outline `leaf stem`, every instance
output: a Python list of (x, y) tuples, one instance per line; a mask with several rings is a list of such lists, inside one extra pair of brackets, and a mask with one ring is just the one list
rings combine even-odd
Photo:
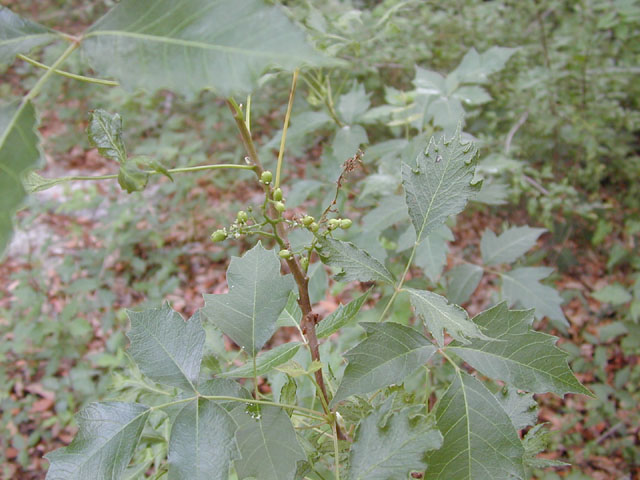
[(290, 409), (306, 413), (310, 416), (319, 419), (326, 420), (327, 416), (320, 412), (295, 405), (284, 404), (276, 402), (271, 402), (271, 401), (237, 397), (229, 396), (221, 396), (199, 395), (200, 397), (211, 400), (233, 401), (243, 403), (248, 403), (266, 405), (274, 406), (282, 408)]
[(289, 96), (287, 108), (285, 116), (277, 163), (275, 182), (275, 188), (278, 188), (280, 185), (281, 169), (286, 141), (286, 137), (291, 114), (297, 81), (299, 73), (299, 69), (294, 69), (293, 76)]
[(106, 80), (75, 74), (61, 70), (53, 68), (49, 66), (39, 62), (27, 56), (22, 54), (18, 54), (17, 57), (32, 65), (45, 70), (51, 70), (55, 73), (62, 76), (87, 83), (109, 86), (119, 86), (120, 84), (116, 81)]
[(398, 281), (398, 283), (395, 287), (392, 295), (385, 307), (382, 313), (378, 319), (378, 322), (382, 322), (385, 316), (395, 300), (398, 294), (402, 291), (402, 287), (406, 278), (408, 272), (413, 261), (419, 243), (416, 241), (413, 247), (409, 258), (403, 272)]
[(340, 480), (340, 467), (339, 458), (338, 427), (337, 421), (334, 421), (333, 424), (334, 435), (332, 435), (333, 439), (334, 451), (334, 460), (335, 476), (335, 480)]

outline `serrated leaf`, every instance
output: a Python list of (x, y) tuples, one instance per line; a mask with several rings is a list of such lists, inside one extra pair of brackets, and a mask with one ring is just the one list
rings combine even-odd
[(450, 229), (445, 225), (441, 225), (423, 239), (421, 243), (416, 247), (416, 251), (414, 257), (414, 264), (421, 268), (427, 277), (434, 283), (439, 279), (447, 260), (448, 246), (448, 241), (453, 240), (453, 235)]
[[(350, 454), (349, 480), (383, 480), (407, 478), (410, 472), (424, 470), (427, 466), (425, 456), (427, 452), (440, 448), (442, 441), (442, 436), (432, 423), (422, 418), (410, 418), (410, 410), (406, 409), (393, 413), (389, 412), (393, 403), (392, 396), (358, 424), (353, 445)], [(380, 427), (380, 423), (384, 423), (384, 428)]]
[[(297, 352), (302, 343), (298, 342), (290, 342), (276, 347), (260, 354), (256, 358), (256, 376), (264, 376), (272, 370), (291, 359)], [(254, 377), (253, 361), (242, 366), (220, 374), (221, 377), (246, 378), (250, 378)]]
[(39, 24), (23, 18), (13, 13), (6, 7), (0, 6), (0, 65), (10, 64), (18, 54), (27, 54), (34, 48), (48, 43), (57, 38), (61, 38), (60, 34)]
[(225, 294), (204, 294), (205, 306), (202, 311), (217, 327), (252, 356), (256, 354), (275, 332), (277, 319), (286, 305), (290, 293), (294, 285), (291, 275), (280, 276), (280, 263), (274, 250), (267, 250), (259, 243), (241, 257), (233, 257), (227, 270), (227, 280), (229, 287), (229, 292)]
[(454, 131), (459, 124), (464, 124), (464, 120), (465, 112), (460, 100), (452, 97), (441, 97), (433, 100), (428, 105), (425, 116), (427, 120), (432, 119), (435, 126), (439, 126), (447, 132)]
[(45, 178), (34, 172), (28, 172), (23, 179), (23, 185), (25, 189), (28, 193), (33, 193), (46, 190), (55, 186), (62, 183), (69, 181), (70, 177)]
[(538, 405), (532, 394), (524, 393), (520, 393), (514, 388), (504, 387), (494, 395), (511, 420), (515, 428), (519, 430), (536, 424), (538, 416)]
[(289, 295), (286, 306), (285, 307), (279, 316), (277, 322), (277, 327), (288, 326), (295, 327), (300, 324), (302, 316), (302, 312), (297, 302), (297, 293), (293, 290)]
[(399, 195), (393, 195), (382, 198), (378, 206), (366, 214), (362, 220), (363, 224), (363, 228), (369, 235), (381, 232), (391, 226), (408, 218), (407, 207), (403, 196)]
[(150, 407), (135, 403), (108, 402), (104, 403), (92, 403), (79, 412), (76, 416), (79, 428), (78, 433), (70, 445), (45, 455), (50, 464), (46, 480), (67, 480), (106, 479), (119, 478), (124, 472), (135, 450), (150, 412)]
[(345, 161), (349, 158), (354, 156), (362, 144), (368, 144), (368, 137), (365, 129), (360, 125), (355, 125), (346, 125), (337, 130), (331, 145), (334, 157), (341, 162)]
[(467, 52), (458, 66), (451, 74), (456, 78), (459, 83), (484, 83), (488, 80), (488, 76), (502, 69), (508, 60), (517, 50), (517, 48), (508, 48), (495, 46), (480, 54), (473, 47)]
[(25, 103), (13, 103), (5, 105), (0, 104), (0, 192), (3, 192), (0, 196), (0, 255), (2, 255), (9, 242), (13, 232), (13, 217), (16, 211), (22, 204), (26, 195), (25, 189), (22, 182), (25, 173), (37, 165), (41, 157), (39, 149), (39, 140), (35, 130), (37, 123), (36, 113), (30, 101)]
[(546, 267), (521, 267), (501, 274), (502, 282), (502, 294), (508, 301), (510, 305), (519, 304), (525, 308), (534, 308), (536, 318), (541, 318), (546, 316), (553, 321), (564, 327), (569, 325), (563, 312), (560, 306), (563, 302), (562, 298), (554, 288), (538, 283), (543, 279), (550, 275), (553, 269)]
[(173, 423), (168, 448), (169, 480), (228, 480), (231, 461), (239, 457), (239, 451), (235, 440), (236, 424), (231, 415), (214, 401), (203, 398), (199, 398), (185, 404)]
[(262, 480), (292, 480), (295, 475), (298, 461), (308, 460), (297, 439), (296, 434), (290, 419), (286, 412), (281, 408), (269, 406), (262, 406), (259, 411), (251, 415), (240, 409), (234, 410), (234, 417), (238, 425), (236, 437), (242, 458), (235, 460), (235, 466), (239, 479), (250, 477)]
[(472, 143), (463, 144), (459, 132), (448, 140), (441, 136), (439, 140), (431, 139), (425, 151), (417, 156), (416, 165), (402, 164), (403, 185), (410, 216), (416, 231), (416, 241), (419, 243), (439, 226), (443, 224), (449, 216), (456, 214), (463, 210), (467, 202), (480, 189), (480, 183), (471, 184), (475, 165), (476, 149)]
[(365, 251), (360, 249), (352, 243), (325, 237), (318, 240), (318, 252), (322, 262), (328, 265), (341, 268), (343, 271), (335, 276), (336, 280), (343, 281), (359, 281), (363, 282), (372, 281), (380, 281), (394, 285), (394, 277), (380, 262), (372, 257)]
[(111, 114), (101, 109), (90, 111), (89, 118), (89, 124), (87, 128), (87, 133), (91, 146), (97, 148), (100, 155), (106, 158), (117, 162), (124, 165), (127, 161), (127, 155), (126, 150), (122, 136), (122, 120), (119, 114)]
[(487, 338), (480, 330), (477, 325), (470, 320), (466, 311), (457, 305), (448, 303), (447, 299), (439, 295), (429, 291), (407, 288), (405, 289), (410, 295), (410, 301), (415, 310), (417, 315), (422, 319), (426, 327), (434, 337), (440, 346), (444, 346), (444, 328), (455, 339), (467, 344), (470, 338)]
[(545, 424), (539, 424), (529, 430), (523, 439), (523, 444), (525, 451), (524, 461), (526, 465), (532, 468), (543, 468), (568, 466), (568, 464), (564, 462), (550, 459), (538, 458), (537, 455), (548, 447), (551, 442), (551, 432), (544, 430)]
[(370, 103), (369, 96), (366, 92), (364, 86), (360, 84), (354, 84), (350, 91), (340, 96), (337, 102), (337, 111), (340, 115), (340, 118), (347, 124), (352, 124), (363, 114), (369, 109)]
[(477, 265), (467, 264), (461, 264), (453, 268), (446, 273), (447, 281), (447, 297), (452, 303), (460, 305), (468, 301), (470, 297), (476, 289), (483, 275), (483, 269)]
[(437, 426), (445, 438), (441, 448), (427, 456), (428, 468), (425, 476), (425, 480), (504, 480), (523, 479), (525, 474), (523, 463), (524, 450), (517, 432), (509, 417), (489, 390), (479, 381), (461, 370), (457, 370), (455, 379), (436, 406), (436, 414)]
[(466, 103), (470, 105), (480, 105), (488, 102), (492, 100), (492, 98), (484, 88), (477, 86), (466, 85), (459, 88), (453, 93), (453, 96)]
[(567, 354), (555, 346), (557, 337), (532, 330), (533, 311), (508, 310), (507, 304), (503, 302), (477, 315), (473, 320), (492, 339), (488, 340), (476, 339), (466, 345), (451, 344), (448, 348), (483, 374), (492, 378), (502, 380), (520, 389), (537, 393), (551, 392), (561, 395), (568, 393), (591, 394), (575, 377), (567, 364)]
[(89, 29), (81, 46), (95, 70), (101, 74), (116, 78), (127, 89), (141, 88), (153, 91), (164, 88), (185, 94), (196, 93), (205, 88), (213, 88), (221, 96), (250, 93), (265, 70), (274, 66), (291, 70), (304, 64), (319, 65), (327, 64), (328, 60), (311, 47), (300, 30), (292, 23), (280, 9), (255, 0), (157, 0), (151, 3), (145, 0), (126, 0), (119, 3)]
[(502, 263), (511, 263), (523, 255), (529, 250), (534, 247), (539, 236), (546, 232), (546, 229), (538, 228), (531, 228), (527, 226), (509, 228), (497, 237), (493, 231), (487, 229), (483, 234), (480, 246), (483, 260), (486, 265), (494, 265)]
[(205, 332), (201, 324), (200, 316), (197, 312), (189, 321), (185, 322), (179, 313), (175, 312), (167, 303), (160, 308), (147, 310), (141, 312), (127, 311), (131, 324), (131, 328), (127, 335), (131, 342), (130, 353), (142, 372), (156, 382), (180, 388), (187, 391), (195, 391), (195, 385), (199, 374), (205, 337)]
[(317, 324), (316, 331), (317, 338), (322, 338), (330, 336), (352, 320), (357, 314), (367, 299), (370, 291), (370, 290), (364, 294), (348, 303), (347, 305), (339, 305), (337, 309)]
[(352, 395), (367, 393), (392, 384), (400, 384), (404, 378), (426, 363), (436, 350), (435, 346), (421, 334), (413, 329), (396, 323), (370, 323), (366, 322), (360, 324), (367, 332), (367, 338), (343, 355), (349, 362), (346, 368), (340, 385), (331, 403), (332, 406)]

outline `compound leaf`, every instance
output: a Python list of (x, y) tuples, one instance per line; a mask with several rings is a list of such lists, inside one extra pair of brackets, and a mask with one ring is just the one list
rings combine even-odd
[(513, 227), (505, 231), (497, 237), (494, 232), (487, 229), (483, 234), (481, 242), (481, 251), (483, 260), (486, 265), (491, 265), (514, 262), (517, 258), (523, 255), (535, 245), (538, 237), (544, 233), (546, 229), (524, 226), (520, 227)]
[(197, 382), (201, 364), (205, 339), (205, 332), (201, 324), (199, 313), (195, 314), (189, 321), (185, 322), (179, 313), (176, 312), (166, 303), (160, 309), (151, 309), (140, 312), (129, 311), (128, 315), (131, 322), (131, 328), (127, 335), (131, 342), (130, 353), (142, 372), (156, 382), (180, 388), (189, 391), (194, 391)]
[(9, 242), (13, 232), (13, 217), (16, 211), (21, 205), (26, 196), (26, 192), (22, 182), (25, 173), (37, 165), (41, 157), (39, 149), (39, 140), (35, 129), (37, 122), (35, 110), (31, 102), (0, 105), (0, 193), (0, 245), (0, 255), (3, 253)]
[(530, 310), (526, 311), (508, 310), (507, 304), (503, 302), (479, 314), (473, 320), (491, 339), (475, 339), (466, 345), (450, 344), (449, 349), (486, 376), (507, 382), (519, 389), (537, 393), (551, 392), (561, 395), (568, 393), (591, 394), (575, 377), (567, 364), (567, 354), (555, 346), (557, 338), (531, 329), (534, 313)]
[(293, 288), (293, 281), (291, 275), (280, 276), (280, 263), (274, 250), (266, 250), (260, 242), (241, 257), (233, 257), (227, 270), (227, 280), (229, 287), (229, 292), (225, 294), (204, 294), (205, 306), (202, 311), (210, 320), (236, 343), (245, 349), (251, 356), (255, 356), (261, 348), (274, 333), (279, 315), (285, 307), (290, 293)]
[[(302, 343), (298, 342), (290, 342), (276, 347), (260, 354), (256, 358), (256, 376), (261, 376), (265, 375), (275, 368), (290, 360), (297, 352)], [(246, 378), (250, 378), (254, 376), (253, 361), (242, 366), (220, 374), (221, 377)]]
[(127, 89), (144, 88), (152, 91), (164, 88), (185, 94), (196, 93), (205, 88), (213, 88), (221, 96), (250, 93), (259, 78), (268, 68), (275, 66), (291, 70), (303, 64), (323, 65), (329, 62), (310, 46), (301, 30), (296, 27), (278, 7), (269, 6), (258, 0), (158, 0), (151, 2), (144, 0), (125, 0), (118, 4), (92, 26), (84, 37), (82, 49), (97, 72), (116, 78)]
[(5, 7), (0, 6), (0, 65), (5, 65), (11, 63), (18, 54), (27, 54), (34, 48), (45, 44), (57, 38), (61, 38), (60, 34), (41, 25), (21, 17), (15, 14)]
[(426, 452), (440, 448), (442, 441), (442, 436), (432, 423), (421, 417), (415, 418), (410, 418), (410, 409), (405, 409), (394, 413), (390, 412), (394, 398), (390, 396), (387, 400), (359, 423), (350, 455), (349, 480), (383, 480), (407, 478), (410, 472), (424, 470), (427, 465), (424, 459)]
[(345, 370), (343, 378), (331, 404), (334, 405), (352, 395), (367, 393), (389, 385), (401, 383), (404, 378), (426, 363), (436, 350), (435, 346), (421, 334), (413, 329), (396, 323), (388, 322), (386, 323), (360, 323), (367, 332), (367, 337), (344, 355), (349, 362)]
[(404, 288), (410, 295), (410, 301), (416, 312), (422, 319), (426, 327), (434, 337), (440, 346), (444, 346), (444, 328), (454, 338), (464, 343), (468, 343), (470, 338), (486, 338), (477, 325), (470, 320), (466, 311), (457, 305), (453, 304), (449, 304), (446, 298), (432, 292), (424, 290), (418, 290), (410, 288)]
[(562, 327), (567, 327), (568, 323), (564, 314), (560, 306), (563, 302), (562, 298), (554, 288), (541, 284), (540, 281), (548, 276), (554, 269), (547, 267), (521, 267), (501, 274), (502, 282), (502, 294), (508, 301), (510, 305), (519, 304), (526, 308), (534, 308), (536, 318), (548, 317)]
[(369, 291), (366, 292), (366, 293), (348, 303), (347, 305), (340, 305), (336, 310), (326, 317), (317, 325), (316, 334), (318, 338), (322, 338), (330, 336), (352, 320), (357, 314), (368, 297)]
[(402, 164), (402, 176), (408, 210), (416, 232), (416, 240), (418, 244), (434, 230), (445, 222), (448, 217), (462, 211), (468, 200), (479, 191), (480, 183), (471, 184), (475, 167), (476, 147), (471, 143), (462, 143), (459, 130), (452, 139), (445, 140), (444, 136), (437, 140), (432, 138), (424, 152), (417, 156), (416, 165)]
[(297, 467), (297, 462), (308, 460), (298, 441), (291, 421), (285, 410), (271, 406), (263, 406), (252, 410), (248, 413), (242, 409), (236, 409), (233, 413), (238, 426), (236, 437), (242, 458), (235, 460), (235, 466), (239, 479), (250, 477), (262, 480), (293, 480)]
[(186, 403), (177, 416), (171, 428), (168, 456), (169, 470), (169, 480), (191, 479), (196, 480), (228, 480), (230, 463), (239, 456), (238, 448), (235, 440), (236, 424), (231, 415), (214, 401), (203, 398), (199, 398), (191, 402)]
[(365, 251), (360, 249), (352, 243), (325, 237), (318, 240), (318, 252), (322, 262), (330, 266), (340, 267), (343, 271), (335, 276), (336, 280), (343, 281), (359, 281), (363, 282), (372, 281), (380, 281), (391, 284), (394, 284), (394, 278), (387, 268)]
[(79, 427), (78, 433), (70, 445), (45, 455), (50, 464), (46, 480), (75, 480), (120, 478), (129, 463), (141, 435), (145, 423), (150, 413), (149, 407), (135, 403), (108, 402), (104, 403), (92, 403), (79, 412), (76, 417)]
[(429, 466), (426, 472), (425, 480), (509, 480), (524, 478), (524, 468), (523, 463), (524, 449), (512, 421), (489, 390), (479, 381), (461, 370), (457, 370), (455, 379), (437, 405), (436, 410), (437, 426), (444, 436), (443, 448), (427, 455), (427, 461)]

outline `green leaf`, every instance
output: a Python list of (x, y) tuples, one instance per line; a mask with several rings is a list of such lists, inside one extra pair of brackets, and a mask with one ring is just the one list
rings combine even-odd
[(39, 139), (35, 130), (37, 123), (36, 115), (33, 105), (29, 102), (24, 103), (13, 103), (5, 105), (0, 104), (0, 193), (0, 246), (0, 256), (8, 245), (13, 232), (13, 217), (16, 211), (22, 204), (26, 194), (22, 181), (23, 177), (27, 171), (35, 167), (40, 162)]
[[(408, 218), (407, 207), (403, 196), (399, 195), (387, 196), (381, 199), (379, 205), (366, 214), (363, 218), (363, 228), (369, 235), (381, 232), (391, 226)], [(394, 191), (397, 185), (394, 179)]]
[(127, 335), (131, 342), (130, 353), (142, 372), (156, 382), (176, 387), (189, 391), (196, 391), (194, 386), (198, 379), (205, 337), (205, 332), (201, 324), (200, 317), (197, 313), (187, 322), (166, 303), (161, 308), (146, 310), (141, 312), (127, 311), (131, 324), (131, 328)]
[(149, 176), (148, 172), (142, 170), (132, 161), (128, 161), (122, 164), (118, 173), (118, 182), (122, 189), (130, 193), (144, 190), (148, 182)]
[(279, 316), (277, 323), (277, 327), (288, 326), (296, 327), (300, 324), (302, 316), (302, 312), (297, 302), (298, 295), (295, 291), (291, 291), (289, 295), (287, 303), (285, 307)]
[(444, 346), (444, 328), (454, 338), (464, 343), (468, 343), (470, 338), (487, 338), (480, 330), (469, 318), (466, 310), (454, 304), (449, 304), (446, 298), (429, 291), (404, 288), (410, 295), (410, 301), (415, 310), (417, 315), (421, 317), (426, 327), (434, 337), (440, 346)]
[(487, 229), (483, 234), (481, 242), (481, 249), (483, 260), (486, 265), (494, 265), (502, 263), (511, 263), (534, 247), (539, 236), (546, 232), (546, 229), (523, 226), (510, 228), (497, 237), (493, 231)]
[(13, 13), (6, 7), (0, 6), (0, 65), (10, 64), (18, 54), (27, 54), (34, 48), (48, 43), (57, 38), (61, 38), (60, 34), (39, 24), (23, 18)]
[(348, 303), (347, 305), (341, 305), (333, 312), (322, 320), (316, 327), (316, 334), (318, 338), (324, 338), (329, 336), (337, 331), (351, 321), (357, 314), (367, 299), (370, 291), (370, 290), (364, 294)]
[(281, 408), (269, 406), (263, 406), (251, 415), (240, 409), (234, 410), (234, 417), (238, 425), (236, 437), (242, 458), (235, 460), (235, 467), (240, 479), (251, 477), (262, 480), (293, 480), (297, 466), (297, 462), (307, 460), (306, 456), (297, 439), (296, 434), (290, 419), (286, 412)]
[(434, 283), (439, 279), (447, 260), (448, 242), (454, 239), (452, 232), (446, 225), (441, 225), (423, 239), (416, 249), (414, 260), (415, 265), (421, 268), (427, 277)]
[(615, 283), (616, 284), (608, 285), (596, 291), (591, 296), (602, 303), (609, 303), (614, 306), (618, 306), (623, 305), (629, 302), (633, 299), (632, 295), (622, 285)]
[[(276, 347), (260, 354), (256, 358), (256, 375), (261, 376), (265, 375), (275, 368), (291, 359), (297, 352), (302, 343), (298, 342), (290, 342)], [(223, 377), (244, 378), (250, 378), (254, 377), (253, 361), (242, 366), (223, 373), (219, 375)]]
[(469, 50), (457, 68), (451, 74), (456, 78), (459, 83), (484, 83), (488, 81), (488, 76), (502, 69), (508, 60), (518, 49), (501, 47), (495, 46), (480, 54), (473, 47)]
[(353, 157), (361, 146), (368, 143), (368, 137), (365, 130), (362, 126), (355, 124), (357, 125), (346, 125), (339, 129), (336, 133), (332, 143), (332, 149), (334, 157), (342, 163), (351, 157)]
[(257, 0), (157, 0), (151, 3), (145, 0), (126, 0), (119, 3), (89, 29), (81, 46), (95, 70), (102, 75), (114, 77), (127, 89), (141, 88), (153, 91), (164, 88), (185, 94), (196, 93), (205, 88), (213, 88), (221, 96), (248, 93), (255, 87), (260, 76), (273, 66), (291, 70), (304, 64), (317, 65), (327, 64), (328, 60), (313, 49), (306, 40), (304, 35), (278, 7), (269, 6)]
[(367, 393), (392, 384), (400, 384), (404, 378), (426, 363), (436, 350), (435, 346), (421, 334), (413, 329), (396, 323), (386, 323), (363, 323), (359, 324), (367, 331), (367, 338), (343, 355), (349, 362), (346, 368), (340, 385), (331, 403), (332, 406), (352, 395)]
[(365, 88), (362, 84), (354, 84), (350, 91), (340, 96), (337, 102), (337, 111), (344, 122), (349, 125), (353, 124), (357, 119), (369, 109), (370, 104), (369, 95), (366, 93)]
[(424, 470), (427, 465), (425, 461), (425, 453), (440, 448), (442, 441), (442, 436), (432, 423), (423, 417), (411, 418), (410, 409), (405, 409), (398, 412), (390, 413), (394, 397), (390, 397), (358, 424), (353, 445), (350, 454), (349, 480), (383, 480), (407, 478), (410, 472)]
[(562, 298), (554, 288), (539, 283), (539, 281), (547, 277), (552, 273), (553, 269), (546, 267), (521, 267), (501, 274), (502, 282), (502, 295), (508, 300), (510, 305), (519, 304), (526, 308), (534, 308), (536, 318), (541, 318), (545, 316), (559, 325), (565, 327), (569, 325), (563, 312), (560, 306), (563, 302)]
[(318, 240), (318, 252), (322, 262), (328, 265), (341, 268), (343, 271), (335, 276), (336, 280), (341, 281), (359, 281), (363, 282), (372, 281), (380, 281), (394, 285), (394, 277), (381, 263), (372, 257), (365, 251), (360, 249), (352, 243), (325, 237)]
[(89, 124), (87, 129), (87, 133), (91, 146), (97, 148), (100, 155), (110, 160), (123, 164), (127, 163), (127, 155), (126, 150), (122, 136), (122, 120), (119, 114), (111, 114), (101, 109), (90, 111), (89, 118)]
[(445, 84), (445, 78), (439, 73), (421, 68), (416, 66), (416, 74), (413, 83), (416, 87), (417, 93), (424, 95), (443, 95), (446, 89)]
[(168, 448), (169, 480), (229, 480), (229, 468), (231, 461), (239, 457), (239, 451), (235, 440), (236, 424), (231, 415), (214, 401), (203, 398), (199, 398), (185, 404), (173, 423)]
[(105, 402), (107, 403), (92, 403), (79, 412), (76, 417), (80, 430), (70, 445), (45, 455), (50, 464), (46, 480), (75, 480), (119, 478), (124, 472), (135, 450), (150, 412), (149, 407), (135, 403)]
[(538, 454), (548, 448), (551, 443), (551, 432), (544, 429), (545, 424), (538, 424), (528, 431), (523, 440), (523, 444), (525, 451), (524, 462), (529, 467), (543, 469), (541, 468), (570, 466), (567, 463), (556, 460), (540, 458), (537, 457)]
[(483, 104), (488, 102), (492, 100), (492, 98), (484, 88), (477, 86), (472, 86), (469, 85), (458, 88), (453, 94), (453, 96), (466, 103), (474, 106)]
[(441, 448), (427, 456), (428, 467), (425, 480), (509, 480), (524, 478), (523, 454), (524, 450), (517, 432), (509, 417), (489, 390), (479, 380), (457, 369), (454, 381), (436, 406), (436, 414), (437, 426), (445, 438)]
[(286, 305), (290, 292), (294, 287), (291, 275), (280, 276), (280, 262), (274, 250), (266, 250), (260, 242), (240, 258), (233, 257), (227, 270), (227, 281), (229, 285), (229, 292), (225, 294), (204, 294), (205, 306), (202, 311), (220, 330), (248, 352), (251, 356), (255, 356), (274, 333), (277, 319)]
[[(198, 391), (201, 395), (212, 396), (221, 396), (241, 398), (252, 399), (252, 395), (241, 385), (237, 382), (227, 378), (216, 378), (200, 383), (198, 386)], [(215, 400), (216, 403), (229, 411), (244, 407), (248, 404), (239, 403), (238, 401), (224, 400)]]
[(538, 405), (532, 394), (520, 393), (514, 388), (505, 387), (495, 394), (495, 398), (500, 402), (500, 404), (510, 418), (515, 428), (519, 430), (536, 424), (538, 416)]
[(403, 184), (410, 216), (416, 231), (416, 242), (420, 242), (438, 227), (444, 223), (448, 217), (462, 211), (467, 202), (480, 189), (480, 183), (471, 184), (475, 165), (476, 148), (470, 143), (463, 144), (458, 131), (455, 136), (447, 141), (443, 136), (437, 141), (432, 138), (424, 153), (419, 154), (414, 165), (402, 164)]
[(446, 131), (454, 131), (459, 124), (464, 124), (464, 119), (465, 111), (459, 99), (451, 97), (440, 97), (430, 102), (426, 111), (426, 119), (432, 119), (435, 126), (439, 126)]
[(504, 381), (520, 389), (536, 393), (553, 392), (559, 395), (567, 393), (591, 394), (575, 377), (567, 365), (567, 354), (555, 346), (556, 337), (532, 330), (533, 314), (531, 310), (526, 311), (508, 310), (507, 304), (503, 302), (477, 315), (473, 320), (492, 339), (488, 340), (477, 339), (466, 345), (450, 344), (447, 349), (453, 352), (486, 376)]
[(41, 176), (35, 172), (31, 171), (26, 174), (23, 179), (23, 185), (25, 189), (28, 193), (33, 193), (46, 190), (55, 186), (56, 185), (69, 181), (69, 177), (65, 177), (47, 178)]
[(447, 297), (451, 303), (460, 305), (468, 301), (470, 297), (476, 289), (483, 275), (483, 269), (477, 265), (467, 264), (461, 264), (453, 268), (446, 273), (447, 281)]

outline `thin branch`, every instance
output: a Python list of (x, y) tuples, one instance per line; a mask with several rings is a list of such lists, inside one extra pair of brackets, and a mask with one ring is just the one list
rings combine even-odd
[(75, 74), (61, 70), (53, 68), (47, 65), (41, 63), (27, 56), (22, 54), (18, 54), (17, 57), (25, 61), (30, 64), (35, 66), (47, 70), (51, 70), (55, 73), (62, 76), (73, 79), (81, 81), (86, 83), (90, 83), (108, 86), (119, 86), (119, 82), (115, 81), (101, 79), (80, 75)]
[(298, 69), (295, 69), (293, 75), (289, 96), (287, 108), (284, 121), (283, 129), (278, 156), (275, 181), (275, 188), (278, 188), (280, 185), (281, 169), (284, 153), (287, 132), (289, 124), (293, 103), (299, 71)]
[(529, 112), (525, 111), (520, 117), (517, 122), (513, 126), (508, 133), (505, 142), (505, 154), (509, 154), (510, 149), (512, 140), (515, 134), (528, 118)]

